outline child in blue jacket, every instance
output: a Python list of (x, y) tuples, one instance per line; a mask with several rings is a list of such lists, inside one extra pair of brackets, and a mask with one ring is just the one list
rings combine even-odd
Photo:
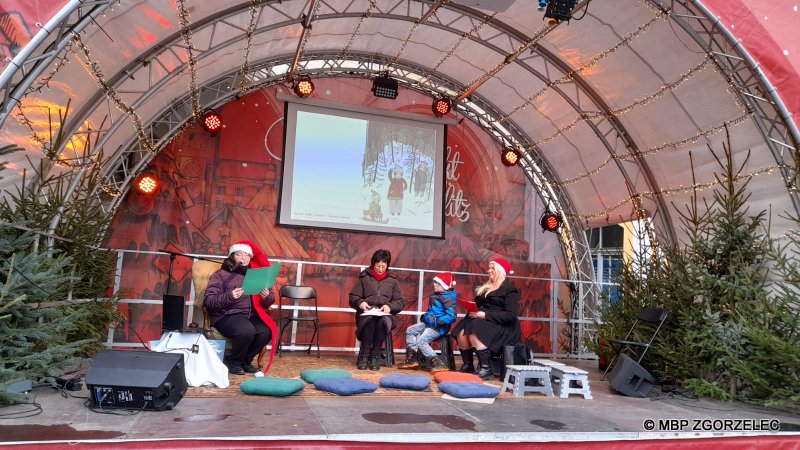
[(406, 332), (407, 354), (405, 361), (397, 367), (401, 369), (416, 369), (420, 367), (421, 358), (425, 358), (429, 363), (432, 373), (449, 369), (437, 356), (430, 343), (448, 332), (456, 317), (455, 307), (456, 299), (455, 283), (452, 273), (446, 272), (434, 276), (434, 292), (429, 299), (428, 311), (422, 317), (422, 322), (409, 327)]

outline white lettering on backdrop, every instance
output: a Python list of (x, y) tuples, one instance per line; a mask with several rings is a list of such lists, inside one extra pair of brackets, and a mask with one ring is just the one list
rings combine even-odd
[(460, 160), (460, 153), (457, 151), (453, 152), (451, 147), (447, 146), (447, 163), (446, 172), (447, 184), (445, 210), (445, 215), (449, 217), (453, 217), (462, 222), (466, 222), (469, 218), (469, 214), (468, 210), (470, 203), (464, 198), (462, 189), (457, 190), (452, 182), (459, 180), (458, 168), (464, 162)]

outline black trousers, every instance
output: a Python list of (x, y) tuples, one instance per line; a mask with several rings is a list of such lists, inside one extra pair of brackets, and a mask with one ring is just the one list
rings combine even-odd
[(360, 332), (357, 337), (361, 344), (360, 350), (360, 354), (368, 356), (379, 356), (381, 348), (385, 341), (388, 330), (386, 322), (381, 316), (372, 316), (368, 317), (361, 317), (362, 323), (360, 327)]
[(262, 348), (272, 340), (272, 335), (271, 331), (258, 315), (256, 314), (249, 318), (243, 315), (232, 315), (224, 316), (215, 322), (214, 327), (224, 336), (231, 341), (232, 347), (231, 352), (226, 361), (237, 362), (242, 364), (251, 363), (254, 357), (259, 354)]

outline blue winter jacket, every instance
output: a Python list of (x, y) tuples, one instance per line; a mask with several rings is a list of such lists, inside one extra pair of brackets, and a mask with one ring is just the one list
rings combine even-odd
[(449, 332), (451, 326), (456, 318), (455, 304), (456, 302), (456, 290), (451, 288), (443, 292), (432, 294), (429, 299), (429, 307), (427, 312), (422, 316), (422, 320), (428, 327), (436, 329), (441, 335)]

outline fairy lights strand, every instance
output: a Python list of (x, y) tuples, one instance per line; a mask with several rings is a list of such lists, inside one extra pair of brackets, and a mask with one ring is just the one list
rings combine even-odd
[(492, 14), (484, 17), (484, 20), (473, 27), (470, 31), (464, 32), (461, 36), (454, 44), (444, 55), (423, 77), (422, 83), (427, 82), (445, 61), (455, 54), (457, 50), (470, 36), (478, 34), (495, 16), (498, 12), (496, 11)]
[(105, 77), (99, 65), (93, 60), (89, 50), (82, 41), (78, 33), (74, 33), (74, 41), (78, 47), (83, 53), (91, 71), (101, 88), (109, 100), (118, 108), (127, 114), (132, 118), (140, 142), (150, 153), (155, 153), (156, 150), (144, 132), (144, 129), (141, 118), (136, 111), (123, 102), (116, 90), (108, 85), (105, 81)]
[(27, 126), (30, 130), (32, 135), (31, 140), (37, 143), (41, 147), (43, 152), (46, 154), (48, 153), (47, 148), (47, 142), (36, 132), (32, 122), (25, 114), (20, 102), (17, 102), (16, 106), (18, 110), (16, 116), (21, 123)]
[(49, 83), (64, 65), (70, 62), (68, 58), (69, 53), (72, 51), (72, 41), (70, 41), (65, 48), (63, 52), (63, 56), (56, 56), (57, 61), (52, 71), (46, 76), (36, 83), (36, 85), (28, 88), (25, 95), (31, 94), (35, 91), (41, 93), (42, 89), (45, 87), (49, 88)]
[(247, 86), (247, 77), (250, 71), (249, 57), (252, 46), (252, 39), (258, 15), (258, 7), (262, 2), (264, 0), (251, 0), (250, 16), (248, 25), (245, 31), (246, 42), (244, 56), (244, 61), (241, 70), (240, 75), (239, 96), (243, 96), (245, 94)]
[(358, 35), (363, 24), (367, 18), (371, 17), (372, 13), (372, 10), (377, 8), (374, 0), (369, 0), (370, 5), (367, 9), (362, 15), (358, 23), (351, 34), (346, 44), (343, 48), (338, 55), (339, 59), (345, 59), (348, 53), (351, 46)]
[(619, 49), (624, 46), (629, 46), (632, 40), (641, 35), (649, 28), (660, 20), (668, 20), (669, 16), (667, 12), (661, 12), (648, 22), (640, 26), (635, 30), (629, 34), (613, 47), (595, 56), (581, 66), (567, 73), (560, 78), (549, 82), (539, 91), (530, 97), (521, 105), (516, 107), (506, 114), (496, 119), (499, 124), (508, 120), (511, 116), (533, 104), (533, 102), (542, 96), (552, 87), (563, 84), (573, 82), (573, 79), (576, 74), (582, 74)]
[(386, 63), (387, 70), (393, 66), (401, 57), (418, 27), (443, 6), (444, 6), (452, 0), (438, 0), (436, 4), (431, 7), (423, 16), (415, 20), (411, 26), (407, 35), (395, 56), (391, 60)]
[[(293, 73), (294, 66), (304, 53), (305, 49), (313, 30), (311, 24), (316, 17), (321, 5), (322, 1), (318, 1), (314, 3), (313, 8), (309, 13), (309, 17), (307, 19), (307, 28), (304, 28), (304, 32), (302, 35), (301, 41), (298, 46), (295, 62), (294, 61), (292, 69), (288, 74), (287, 72), (287, 77), (291, 76)], [(303, 26), (306, 27), (305, 23)]]
[(185, 5), (185, 0), (178, 0), (179, 14), (179, 21), (181, 28), (181, 35), (186, 46), (187, 60), (190, 78), (189, 87), (193, 115), (196, 120), (200, 119), (201, 114), (196, 77), (194, 53), (194, 46), (192, 40), (192, 34), (189, 21), (189, 15)]

